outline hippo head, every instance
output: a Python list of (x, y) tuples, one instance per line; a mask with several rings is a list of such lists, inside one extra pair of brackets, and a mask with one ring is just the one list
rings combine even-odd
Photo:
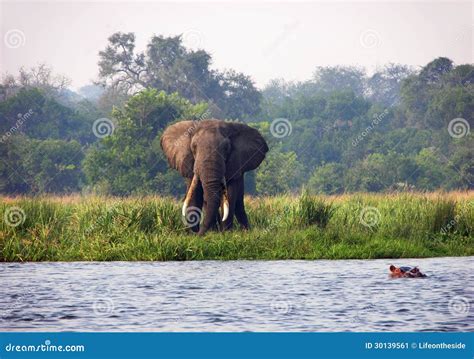
[(391, 265), (389, 268), (391, 277), (396, 278), (400, 278), (404, 277), (406, 278), (427, 277), (417, 268), (419, 267), (398, 267)]

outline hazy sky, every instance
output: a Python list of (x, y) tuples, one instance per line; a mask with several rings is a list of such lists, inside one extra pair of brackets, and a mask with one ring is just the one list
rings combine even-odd
[(260, 88), (271, 79), (282, 77), (288, 80), (304, 80), (310, 77), (316, 66), (344, 64), (364, 66), (372, 71), (378, 66), (391, 62), (420, 66), (439, 56), (446, 56), (458, 63), (473, 63), (473, 3), (456, 1), (446, 2), (280, 2), (276, 3), (259, 1), (243, 2), (228, 1), (222, 2), (121, 2), (117, 1), (99, 2), (66, 2), (62, 1), (34, 2), (0, 1), (0, 30), (2, 38), (0, 60), (1, 72), (16, 72), (19, 67), (47, 63), (59, 73), (65, 74), (73, 80), (72, 87), (77, 88), (94, 80), (97, 75), (98, 52), (106, 47), (108, 36), (117, 31), (136, 33), (138, 49), (142, 50), (152, 34), (174, 35), (183, 34), (185, 43), (193, 48), (202, 48), (212, 54), (214, 68), (232, 68), (252, 76)]

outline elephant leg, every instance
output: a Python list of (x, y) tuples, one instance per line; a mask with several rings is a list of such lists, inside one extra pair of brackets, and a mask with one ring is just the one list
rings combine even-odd
[(233, 225), (233, 220), (235, 211), (236, 203), (238, 196), (238, 192), (239, 188), (238, 184), (238, 180), (233, 180), (228, 183), (227, 184), (227, 192), (229, 204), (229, 211), (228, 218), (224, 221), (223, 226), (224, 230), (228, 230), (232, 229)]
[(249, 228), (249, 224), (247, 215), (245, 210), (244, 201), (244, 181), (243, 177), (239, 180), (238, 187), (238, 192), (236, 200), (235, 209), (235, 213), (237, 220), (239, 223), (242, 229), (247, 229)]

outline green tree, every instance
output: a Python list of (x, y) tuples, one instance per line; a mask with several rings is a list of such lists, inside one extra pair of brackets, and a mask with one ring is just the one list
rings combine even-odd
[(328, 163), (323, 165), (316, 168), (311, 176), (308, 181), (307, 187), (309, 191), (314, 193), (335, 194), (339, 194), (344, 192), (344, 171), (345, 169), (343, 165), (336, 163)]
[(145, 52), (135, 52), (135, 35), (131, 33), (122, 33), (118, 32), (109, 37), (109, 42), (105, 50), (99, 52), (99, 75), (103, 84), (113, 88), (119, 89), (119, 92), (134, 93), (141, 89), (150, 87), (170, 93), (177, 92), (181, 96), (195, 103), (203, 101), (208, 102), (215, 115), (222, 118), (226, 117), (242, 119), (258, 113), (261, 96), (250, 77), (232, 70), (221, 72), (210, 69), (212, 59), (210, 54), (202, 50), (195, 51), (186, 49), (183, 45), (181, 36), (168, 37), (154, 36), (150, 39)]
[(87, 113), (78, 111), (61, 104), (55, 99), (46, 95), (43, 91), (37, 88), (22, 88), (15, 95), (0, 103), (0, 131), (4, 134), (10, 135), (22, 133), (32, 138), (41, 139), (54, 138), (52, 139), (70, 140), (75, 139), (82, 143), (92, 142), (94, 139), (92, 131), (92, 124), (95, 118), (88, 117)]
[(15, 135), (0, 143), (0, 150), (2, 157), (0, 164), (0, 191), (7, 193), (61, 193), (76, 192), (80, 190), (83, 178), (81, 170), (81, 162), (84, 156), (80, 144), (76, 141), (68, 141), (48, 139), (44, 140), (29, 139), (24, 136)]
[(297, 155), (293, 152), (281, 152), (275, 149), (268, 152), (265, 160), (256, 171), (256, 190), (259, 195), (272, 195), (280, 193), (296, 191), (302, 183), (302, 178), (303, 168), (302, 164), (298, 162)]
[(377, 192), (387, 190), (397, 186), (398, 183), (404, 183), (407, 185), (413, 185), (416, 180), (417, 169), (413, 159), (393, 152), (386, 155), (375, 153), (368, 156), (364, 159), (358, 162), (348, 170), (345, 180), (347, 190), (352, 191), (358, 191)]
[(419, 172), (417, 178), (416, 185), (418, 189), (427, 190), (431, 191), (443, 187), (449, 179), (456, 176), (455, 172), (446, 164), (441, 154), (437, 153), (437, 150), (433, 148), (426, 148), (421, 150), (415, 159)]
[(18, 135), (14, 136), (10, 136), (0, 140), (0, 193), (17, 194), (26, 193), (30, 191), (30, 183), (26, 181), (28, 177), (22, 162), (23, 158), (28, 150), (30, 145), (27, 138), (22, 135)]
[(398, 104), (399, 100), (400, 88), (403, 80), (415, 73), (409, 66), (397, 64), (388, 64), (371, 76), (368, 80), (369, 100), (387, 107)]
[(474, 189), (474, 144), (472, 140), (467, 139), (457, 147), (450, 157), (448, 164), (450, 169), (452, 170), (453, 176), (448, 178), (446, 187), (450, 189), (454, 189), (458, 188), (470, 190)]
[(96, 191), (120, 195), (157, 192), (164, 194), (176, 194), (182, 191), (184, 182), (173, 170), (169, 169), (160, 147), (159, 138), (162, 130), (171, 122), (185, 118), (200, 117), (207, 109), (205, 104), (192, 105), (189, 101), (182, 98), (175, 94), (168, 95), (153, 89), (147, 89), (130, 98), (123, 109), (115, 109), (112, 115), (115, 122), (113, 134), (104, 138), (95, 146), (89, 150), (83, 164), (89, 185)]
[(49, 139), (44, 141), (38, 140), (30, 140), (28, 153), (24, 154), (22, 161), (24, 169), (28, 176), (26, 181), (30, 184), (30, 191), (42, 193), (67, 193), (79, 191), (83, 177), (81, 170), (81, 162), (84, 157), (80, 144), (76, 141), (66, 141)]
[(408, 125), (420, 128), (442, 129), (454, 118), (461, 117), (471, 121), (474, 115), (474, 98), (473, 94), (474, 88), (474, 66), (470, 65), (462, 65), (455, 67), (450, 59), (440, 57), (432, 61), (422, 68), (419, 74), (410, 76), (402, 82), (401, 91), (401, 108), (406, 118)]
[(333, 92), (350, 91), (359, 96), (363, 96), (366, 89), (366, 75), (364, 69), (352, 66), (334, 66), (332, 67), (317, 67), (317, 68), (313, 76), (313, 80), (318, 89), (328, 93)]

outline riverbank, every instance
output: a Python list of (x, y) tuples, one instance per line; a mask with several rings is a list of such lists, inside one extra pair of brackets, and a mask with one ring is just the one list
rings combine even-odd
[(223, 233), (209, 233), (203, 237), (190, 234), (180, 215), (181, 204), (174, 199), (157, 197), (131, 198), (98, 197), (92, 196), (0, 198), (0, 261), (87, 261), (140, 260), (269, 259), (337, 259), (404, 258), (448, 256), (474, 256), (474, 192), (461, 192), (418, 194), (407, 193), (395, 194), (358, 194), (338, 196), (282, 196), (263, 198), (248, 198), (246, 204), (252, 229), (248, 231), (235, 230)]

